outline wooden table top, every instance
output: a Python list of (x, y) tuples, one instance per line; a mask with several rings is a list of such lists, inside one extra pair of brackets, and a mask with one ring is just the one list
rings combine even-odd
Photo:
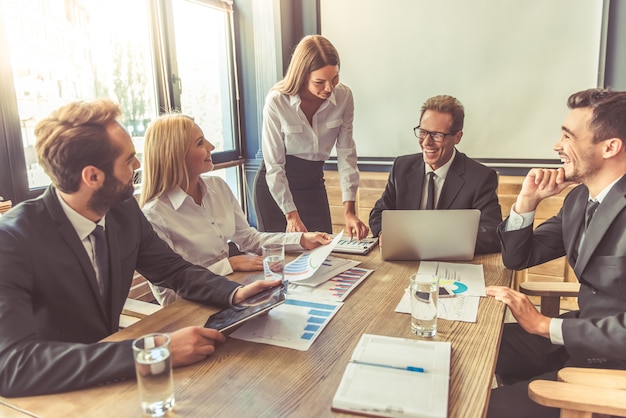
[[(348, 415), (331, 411), (331, 402), (349, 359), (361, 335), (367, 333), (417, 339), (410, 331), (410, 315), (393, 312), (408, 284), (408, 276), (418, 270), (419, 262), (386, 262), (381, 260), (376, 250), (366, 256), (344, 256), (362, 261), (361, 267), (375, 270), (349, 297), (307, 352), (238, 340), (231, 338), (205, 361), (174, 370), (176, 407), (167, 417), (262, 417), (294, 416), (299, 417), (319, 417)], [(449, 417), (480, 417), (485, 415), (501, 336), (505, 306), (491, 298), (481, 298), (476, 324), (439, 319), (436, 340), (452, 342), (451, 375), (449, 397)], [(18, 398), (0, 398), (2, 402), (43, 417), (87, 416), (92, 417), (141, 417), (136, 383), (132, 380), (106, 386), (61, 394)], [(185, 326), (196, 325), (201, 326), (216, 309), (181, 300), (106, 339), (110, 341), (128, 339), (156, 331), (170, 332)], [(484, 265), (486, 285), (511, 285), (512, 272), (503, 266), (500, 253), (476, 257), (472, 263)], [(243, 282), (250, 276), (233, 276)]]

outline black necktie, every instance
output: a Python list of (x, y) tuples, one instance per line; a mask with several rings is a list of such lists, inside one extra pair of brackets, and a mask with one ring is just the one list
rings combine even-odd
[(592, 218), (600, 203), (596, 200), (589, 200), (587, 204), (585, 216), (585, 229), (587, 229)]
[(95, 239), (95, 249), (96, 261), (100, 275), (96, 275), (101, 296), (105, 297), (109, 279), (109, 258), (107, 242), (104, 228), (100, 225), (96, 225), (96, 226), (92, 233)]
[(427, 201), (426, 208), (427, 210), (431, 210), (435, 209), (435, 192), (434, 177), (435, 173), (431, 171), (427, 173)]

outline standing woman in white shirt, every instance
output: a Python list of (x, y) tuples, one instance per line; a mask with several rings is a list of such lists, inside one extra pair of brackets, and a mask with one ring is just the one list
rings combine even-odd
[(355, 201), (359, 180), (355, 142), (352, 137), (354, 108), (352, 94), (349, 88), (339, 82), (340, 61), (336, 48), (325, 38), (318, 35), (311, 35), (303, 38), (294, 50), (285, 78), (277, 83), (267, 95), (263, 113), (262, 143), (263, 161), (255, 179), (254, 192), (254, 201), (259, 229), (265, 231), (285, 231), (289, 232), (315, 230), (332, 232), (330, 211), (324, 183), (323, 166), (335, 145), (344, 207), (346, 233), (359, 239), (367, 236), (369, 229), (355, 214)]
[[(330, 237), (324, 233), (261, 233), (249, 225), (241, 207), (226, 182), (217, 176), (200, 177), (202, 173), (210, 172), (214, 166), (210, 156), (214, 147), (204, 136), (201, 129), (190, 117), (179, 114), (168, 114), (158, 118), (148, 128), (145, 135), (144, 154), (143, 183), (140, 204), (144, 213), (160, 237), (169, 244), (171, 248), (189, 262), (205, 266), (216, 274), (226, 275), (236, 271), (259, 271), (263, 269), (262, 257), (255, 255), (261, 252), (261, 246), (266, 243), (284, 243), (287, 250), (311, 249), (330, 242)], [(176, 294), (169, 289), (151, 286), (157, 300), (164, 305), (175, 300)], [(229, 241), (235, 243), (241, 252), (251, 252), (256, 254), (229, 255)]]

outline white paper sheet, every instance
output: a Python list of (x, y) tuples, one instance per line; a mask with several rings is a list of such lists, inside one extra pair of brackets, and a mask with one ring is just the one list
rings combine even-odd
[[(480, 297), (474, 296), (457, 296), (450, 298), (438, 298), (438, 318), (442, 319), (466, 322), (476, 322), (477, 318), (477, 314)], [(411, 310), (409, 292), (408, 294), (408, 287), (403, 294), (401, 299), (395, 310), (395, 312), (410, 314)]]
[(333, 249), (341, 239), (343, 234), (342, 230), (329, 244), (321, 246), (313, 250), (305, 252), (300, 255), (293, 261), (285, 265), (284, 274), (284, 278), (290, 282), (294, 282), (306, 279), (312, 276), (329, 256)]
[(457, 296), (486, 296), (484, 273), (482, 265), (443, 262), (429, 261), (422, 261), (419, 266), (418, 273), (436, 274), (439, 278), (439, 286), (451, 286)]
[(309, 349), (317, 337), (343, 304), (339, 302), (317, 302), (288, 298), (285, 303), (273, 309), (266, 315), (262, 315), (248, 321), (231, 334), (232, 337), (246, 341), (262, 343), (305, 351)]

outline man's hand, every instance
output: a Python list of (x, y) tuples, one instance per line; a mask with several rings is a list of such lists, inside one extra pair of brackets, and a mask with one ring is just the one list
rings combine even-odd
[(548, 197), (555, 195), (559, 193), (574, 182), (566, 181), (563, 168), (553, 169), (548, 169), (534, 168), (529, 171), (522, 184), (522, 187), (515, 204), (515, 212), (520, 213), (526, 213), (534, 211), (542, 200)]
[(285, 215), (287, 223), (286, 232), (308, 232), (307, 228), (302, 221), (299, 215), (298, 211), (293, 211), (286, 214)]
[(203, 360), (208, 356), (214, 353), (217, 344), (224, 342), (225, 338), (219, 331), (196, 326), (194, 327), (187, 327), (174, 332), (170, 334), (170, 348), (172, 363), (173, 367), (184, 366)]
[(263, 270), (263, 259), (261, 256), (244, 254), (244, 255), (233, 256), (228, 259), (230, 264), (233, 271), (258, 271)]
[(550, 337), (549, 329), (550, 325), (550, 318), (543, 315), (537, 310), (527, 296), (508, 287), (494, 286), (488, 286), (486, 290), (487, 295), (493, 297), (497, 300), (506, 304), (517, 321), (522, 328), (529, 333), (539, 335), (548, 338)]
[(250, 297), (264, 290), (274, 287), (279, 286), (282, 282), (280, 279), (271, 281), (267, 280), (260, 280), (239, 288), (236, 291), (233, 298), (233, 304), (237, 304)]
[(328, 244), (333, 240), (327, 233), (319, 232), (307, 232), (302, 234), (300, 241), (300, 245), (305, 249), (310, 250), (319, 247), (319, 246)]

